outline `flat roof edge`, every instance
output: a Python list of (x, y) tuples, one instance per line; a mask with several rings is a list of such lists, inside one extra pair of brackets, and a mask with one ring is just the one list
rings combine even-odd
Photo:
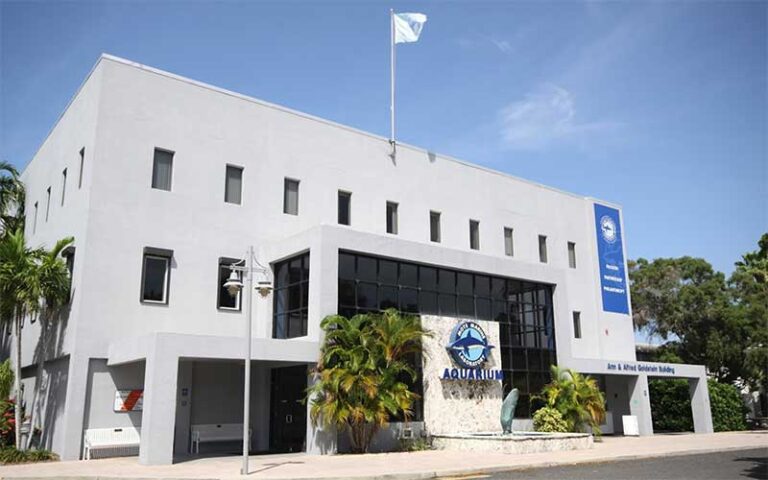
[[(22, 175), (35, 158), (92, 75), (102, 60), (108, 60), (202, 88), (254, 103), (262, 106), (338, 128), (384, 142), (389, 143), (388, 138), (320, 117), (216, 86), (133, 61), (107, 53), (102, 53), (56, 120), (46, 136), (22, 170)], [(581, 195), (520, 177), (511, 174), (435, 152), (425, 148), (405, 143), (397, 142), (398, 146), (412, 151), (429, 155), (435, 155), (445, 160), (492, 174), (497, 175), (582, 200), (595, 202), (621, 209), (621, 205), (587, 196)]]

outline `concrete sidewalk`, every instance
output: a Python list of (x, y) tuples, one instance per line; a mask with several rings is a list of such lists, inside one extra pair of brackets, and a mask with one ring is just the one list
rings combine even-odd
[[(589, 450), (513, 455), (495, 453), (475, 454), (453, 451), (435, 451), (358, 455), (313, 456), (298, 454), (255, 456), (251, 458), (251, 474), (248, 479), (315, 479), (342, 478), (417, 479), (476, 474), (550, 466), (600, 462), (743, 449), (765, 448), (768, 456), (768, 431), (707, 434), (689, 434), (657, 435), (650, 437), (608, 437)], [(236, 456), (200, 458), (166, 466), (141, 466), (136, 457), (81, 461), (73, 461), (0, 467), (0, 477), (4, 479), (56, 478), (79, 479), (218, 479), (239, 478), (240, 458)]]

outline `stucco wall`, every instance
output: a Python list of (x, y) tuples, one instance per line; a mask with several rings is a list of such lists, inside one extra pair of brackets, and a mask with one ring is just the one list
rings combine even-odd
[(118, 390), (144, 389), (144, 375), (145, 371), (144, 362), (138, 362), (109, 368), (105, 359), (91, 359), (89, 367), (86, 410), (87, 414), (84, 422), (85, 428), (141, 427), (142, 411), (124, 412), (114, 412), (115, 393)]
[[(449, 341), (451, 331), (460, 320), (455, 318), (424, 315), (421, 317), (423, 327), (432, 332), (432, 336), (424, 340), (423, 374), (424, 390), (424, 424), (430, 434), (501, 431), (499, 416), (502, 400), (502, 381), (441, 380), (444, 369), (455, 367), (445, 347)], [(491, 345), (500, 346), (498, 322), (475, 321), (485, 332)], [(492, 369), (501, 369), (501, 353), (498, 348), (494, 348), (483, 368)]]

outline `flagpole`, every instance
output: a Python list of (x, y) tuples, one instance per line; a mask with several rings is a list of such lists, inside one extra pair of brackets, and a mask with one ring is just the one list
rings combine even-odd
[(391, 119), (390, 123), (391, 129), (390, 142), (392, 146), (392, 155), (394, 159), (396, 146), (395, 139), (395, 59), (395, 37), (394, 14), (394, 10), (390, 8), (391, 38), (390, 52), (391, 54), (391, 67), (390, 71), (391, 89), (391, 100), (390, 109)]

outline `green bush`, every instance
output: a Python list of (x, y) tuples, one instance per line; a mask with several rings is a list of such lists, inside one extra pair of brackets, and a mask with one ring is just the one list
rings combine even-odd
[(746, 430), (746, 418), (747, 410), (736, 387), (730, 384), (720, 383), (709, 379), (708, 384), (714, 432)]
[(12, 464), (36, 462), (51, 461), (58, 460), (58, 456), (53, 452), (46, 450), (18, 450), (14, 447), (5, 447), (0, 449), (0, 464)]
[[(649, 380), (650, 397), (654, 431), (667, 431), (672, 432), (693, 431), (693, 421), (690, 400), (689, 384), (687, 380)], [(733, 431), (746, 429), (746, 409), (736, 387), (730, 384), (719, 383), (714, 380), (709, 380), (708, 385), (712, 418), (714, 431)]]
[(681, 432), (693, 430), (693, 422), (690, 403), (689, 385), (687, 380), (681, 379), (673, 380), (650, 380), (649, 384), (652, 418), (654, 431), (663, 432)]
[(540, 432), (550, 432), (563, 433), (568, 432), (568, 425), (562, 415), (557, 409), (550, 407), (543, 407), (536, 411), (533, 417), (534, 429)]

